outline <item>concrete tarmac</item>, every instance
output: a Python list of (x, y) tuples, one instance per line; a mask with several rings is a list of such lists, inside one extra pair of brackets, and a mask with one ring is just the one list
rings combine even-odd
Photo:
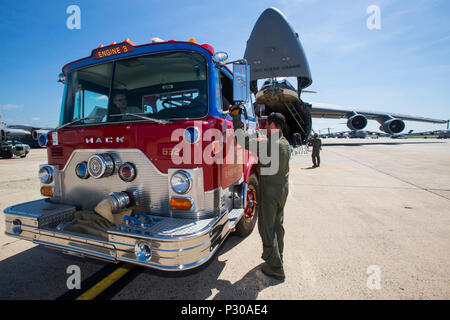
[[(285, 209), (285, 264), (286, 278), (283, 282), (266, 277), (260, 270), (262, 246), (257, 229), (246, 239), (231, 235), (207, 265), (187, 272), (169, 273), (148, 269), (140, 273), (114, 295), (113, 299), (326, 299), (450, 299), (450, 143), (445, 140), (430, 139), (404, 140), (380, 139), (325, 139), (321, 156), (321, 167), (313, 169), (310, 155), (297, 155), (291, 160), (289, 197)], [(0, 213), (0, 299), (54, 299), (67, 292), (68, 266), (75, 265), (80, 267), (82, 279), (86, 279), (108, 264), (104, 262), (70, 256), (4, 235), (4, 216)], [(26, 159), (0, 160), (0, 210), (17, 203), (40, 198), (37, 174), (39, 164), (46, 162), (46, 151), (33, 149)]]

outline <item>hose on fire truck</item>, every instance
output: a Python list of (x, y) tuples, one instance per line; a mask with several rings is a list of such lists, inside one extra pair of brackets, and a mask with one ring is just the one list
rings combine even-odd
[(107, 230), (123, 222), (125, 216), (132, 213), (132, 209), (125, 209), (113, 213), (114, 206), (112, 201), (109, 197), (100, 201), (93, 211), (81, 210), (74, 213), (74, 219), (69, 223), (61, 227), (63, 230), (95, 236), (107, 240), (108, 238)]

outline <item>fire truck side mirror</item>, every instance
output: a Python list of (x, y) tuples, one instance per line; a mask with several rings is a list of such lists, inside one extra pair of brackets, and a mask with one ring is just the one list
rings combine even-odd
[(233, 99), (235, 104), (238, 103), (244, 104), (248, 101), (249, 97), (250, 85), (250, 66), (246, 64), (242, 64), (234, 63), (233, 66)]

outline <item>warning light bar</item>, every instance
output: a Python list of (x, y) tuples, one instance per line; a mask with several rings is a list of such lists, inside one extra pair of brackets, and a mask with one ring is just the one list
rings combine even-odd
[(63, 67), (63, 71), (62, 75), (65, 76), (67, 72), (68, 67), (74, 64), (90, 58), (96, 59), (101, 59), (129, 53), (133, 52), (136, 48), (141, 47), (163, 43), (174, 43), (178, 42), (183, 43), (190, 43), (201, 47), (205, 49), (211, 53), (211, 55), (214, 55), (214, 49), (211, 45), (207, 44), (198, 44), (193, 37), (186, 42), (171, 40), (165, 41), (158, 38), (152, 38), (152, 42), (148, 44), (136, 46), (131, 40), (127, 38), (123, 42), (119, 43), (113, 42), (106, 46), (102, 45), (93, 50), (90, 56), (85, 58), (74, 61), (67, 64)]

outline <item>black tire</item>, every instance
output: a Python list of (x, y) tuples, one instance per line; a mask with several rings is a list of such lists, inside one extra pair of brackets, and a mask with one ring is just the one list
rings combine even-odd
[(8, 151), (3, 151), (1, 154), (2, 158), (7, 159), (9, 159), (13, 157), (13, 153), (12, 150), (6, 150)]
[[(258, 217), (258, 213), (257, 206), (254, 206), (253, 210), (253, 215), (250, 220), (246, 217), (245, 212), (241, 219), (238, 223), (236, 227), (236, 232), (239, 236), (244, 238), (251, 234), (255, 226)], [(258, 194), (259, 188), (259, 182), (255, 174), (251, 174), (248, 181), (248, 190), (253, 190), (256, 198), (256, 202), (259, 201), (256, 195)]]

